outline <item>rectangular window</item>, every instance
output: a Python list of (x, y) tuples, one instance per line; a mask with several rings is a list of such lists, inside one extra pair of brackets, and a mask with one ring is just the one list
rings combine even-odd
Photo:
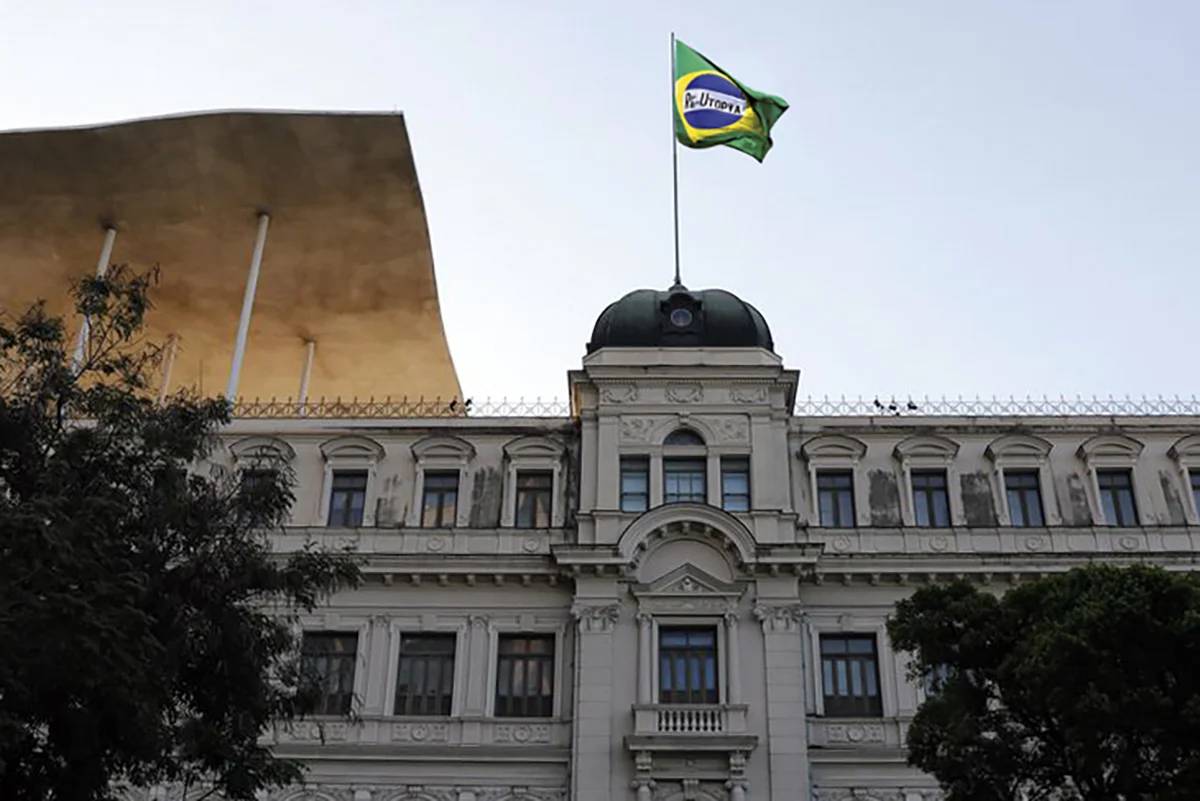
[(240, 487), (242, 493), (247, 494), (251, 493), (260, 487), (269, 484), (275, 480), (276, 475), (276, 471), (268, 469), (250, 469), (245, 471), (241, 474)]
[(681, 627), (659, 628), (659, 704), (718, 704), (717, 634), (715, 628)]
[(1194, 470), (1190, 472), (1191, 488), (1194, 502), (1194, 506), (1198, 515), (1200, 515), (1200, 470)]
[(316, 685), (318, 696), (314, 714), (337, 715), (348, 715), (352, 708), (357, 651), (357, 634), (330, 632), (305, 632), (302, 639), (301, 668), (306, 681)]
[(748, 457), (723, 457), (721, 463), (722, 509), (733, 512), (744, 512), (750, 510), (750, 466)]
[(458, 471), (430, 471), (424, 473), (422, 514), (421, 525), (426, 528), (454, 527), (456, 520), (458, 503), (459, 475)]
[(705, 458), (664, 458), (663, 463), (664, 487), (664, 503), (690, 502), (707, 503), (707, 464)]
[(1039, 475), (1037, 471), (1005, 471), (1004, 476), (1011, 525), (1015, 527), (1040, 527), (1045, 525), (1040, 490)]
[(1137, 509), (1133, 491), (1132, 472), (1128, 469), (1106, 469), (1097, 471), (1097, 482), (1099, 487), (1100, 497), (1106, 521), (1110, 526), (1137, 526)]
[(852, 471), (817, 471), (817, 490), (820, 525), (827, 527), (855, 527), (854, 484)]
[(402, 635), (400, 647), (394, 714), (410, 716), (447, 716), (451, 715), (455, 666), (456, 634), (436, 634)]
[(555, 654), (555, 639), (553, 635), (501, 634), (498, 643), (497, 679), (494, 714), (498, 717), (553, 717)]
[(820, 642), (824, 709), (826, 717), (882, 717), (882, 703), (879, 680), (876, 639), (874, 634), (821, 635)]
[(553, 472), (531, 472), (519, 471), (517, 475), (515, 525), (519, 528), (549, 528), (551, 524), (551, 516), (553, 492)]
[(334, 471), (332, 475), (328, 522), (329, 526), (357, 527), (362, 525), (365, 505), (368, 475), (366, 471)]
[(946, 472), (941, 470), (912, 471), (911, 476), (913, 496), (914, 524), (919, 527), (949, 527), (949, 501)]
[(624, 512), (643, 512), (648, 509), (649, 493), (649, 471), (648, 460), (644, 457), (625, 457), (620, 460), (620, 509)]

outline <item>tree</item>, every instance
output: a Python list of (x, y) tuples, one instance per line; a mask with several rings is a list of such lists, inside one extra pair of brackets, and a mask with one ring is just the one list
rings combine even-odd
[(964, 582), (926, 586), (899, 603), (887, 629), (895, 648), (913, 654), (912, 677), (932, 680), (932, 692), (915, 717), (908, 735), (909, 763), (937, 777), (951, 801), (1180, 801), (1197, 798), (1200, 776), (1200, 587), (1194, 576), (1170, 573), (1156, 567), (1095, 565), (1022, 585), (998, 597)]
[(77, 312), (90, 320), (91, 334), (81, 362), (73, 364), (74, 343), (63, 320), (36, 304), (17, 318), (0, 317), (0, 798), (13, 801), (97, 801), (115, 796), (115, 784), (202, 783), (231, 801), (249, 801), (259, 789), (291, 783), (303, 776), (300, 764), (275, 757), (258, 739), (272, 723), (302, 717), (314, 702), (313, 682), (303, 680), (288, 617), (360, 579), (351, 555), (310, 548), (283, 559), (272, 552), (269, 533), (281, 525), (292, 500), (291, 477), (281, 464), (241, 485), (240, 476), (200, 470), (232, 412), (229, 402), (180, 394), (159, 402), (151, 385), (162, 351), (143, 337), (143, 323), (157, 271), (139, 275), (115, 265), (104, 278), (86, 278), (73, 289)]

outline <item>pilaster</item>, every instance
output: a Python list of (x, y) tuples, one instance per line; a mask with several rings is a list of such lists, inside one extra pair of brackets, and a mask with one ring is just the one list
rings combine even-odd
[[(762, 604), (754, 606), (753, 613), (762, 626), (764, 645), (764, 661), (766, 668), (766, 696), (768, 768), (770, 779), (770, 800), (806, 798), (810, 782), (809, 772), (803, 687), (802, 613), (799, 604)], [(735, 795), (731, 788), (731, 801)]]
[(612, 783), (613, 724), (614, 640), (613, 631), (619, 617), (619, 605), (612, 603), (576, 601), (571, 610), (577, 622), (575, 661), (576, 682), (575, 687), (574, 742), (572, 773), (572, 798), (576, 801), (611, 801), (614, 797)]

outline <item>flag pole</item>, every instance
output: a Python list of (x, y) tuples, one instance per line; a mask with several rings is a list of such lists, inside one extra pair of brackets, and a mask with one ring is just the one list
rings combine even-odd
[(671, 108), (672, 113), (671, 132), (673, 146), (672, 153), (673, 181), (673, 211), (674, 233), (674, 286), (682, 286), (680, 264), (679, 221), (678, 161), (678, 142), (675, 131), (676, 99), (675, 83), (676, 79), (676, 58), (675, 33), (671, 32), (671, 91), (672, 95)]

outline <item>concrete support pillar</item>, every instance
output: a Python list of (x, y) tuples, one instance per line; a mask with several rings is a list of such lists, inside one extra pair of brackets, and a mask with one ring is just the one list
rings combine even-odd
[(243, 304), (233, 354), (229, 379), (225, 396), (230, 401), (236, 401), (238, 384), (248, 335), (248, 331), (253, 308), (270, 217), (265, 213), (260, 213), (258, 220), (258, 227), (243, 299)]
[(810, 783), (803, 681), (802, 614), (798, 604), (769, 605), (761, 603), (752, 610), (762, 626), (766, 672), (767, 753), (770, 782), (770, 800), (807, 798)]
[[(111, 227), (106, 227), (101, 252), (96, 265), (95, 272), (97, 278), (103, 278), (107, 271), (111, 257), (112, 250), (115, 242), (116, 230)], [(90, 324), (88, 318), (84, 316), (77, 337), (72, 363), (73, 372), (77, 373), (82, 367), (86, 347), (90, 334)]]
[(610, 801), (618, 796), (614, 793), (612, 761), (613, 734), (614, 628), (619, 616), (619, 606), (615, 604), (586, 603), (577, 601), (571, 610), (578, 623), (576, 638), (576, 685), (572, 779), (573, 786), (571, 796), (574, 801)]

